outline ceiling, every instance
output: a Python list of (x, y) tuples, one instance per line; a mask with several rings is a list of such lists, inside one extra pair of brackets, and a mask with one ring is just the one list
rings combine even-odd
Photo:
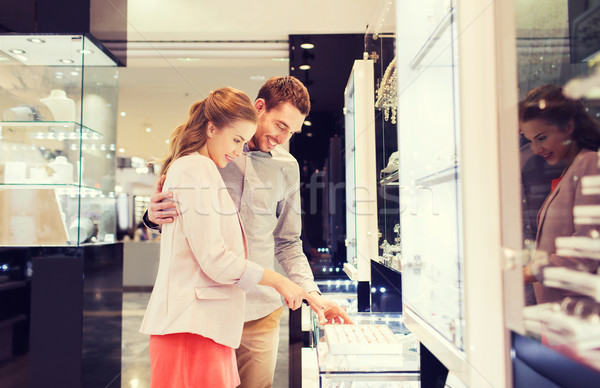
[[(363, 0), (305, 0), (299, 3), (277, 0), (264, 0), (252, 2), (237, 0), (222, 0), (218, 2), (210, 0), (128, 0), (127, 17), (128, 54), (127, 67), (119, 69), (119, 112), (125, 112), (125, 116), (118, 115), (117, 134), (117, 146), (122, 156), (135, 156), (150, 160), (163, 158), (167, 149), (165, 141), (173, 129), (186, 119), (188, 110), (192, 103), (206, 96), (210, 90), (224, 86), (232, 86), (244, 91), (253, 99), (266, 77), (288, 74), (287, 45), (288, 34), (319, 34), (364, 33), (371, 20), (378, 20), (380, 14), (394, 2), (390, 0), (367, 1)], [(371, 31), (379, 26), (369, 26)]]

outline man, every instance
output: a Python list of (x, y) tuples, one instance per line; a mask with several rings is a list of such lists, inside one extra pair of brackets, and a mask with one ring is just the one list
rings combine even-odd
[[(289, 278), (310, 293), (326, 309), (312, 308), (318, 313), (320, 322), (353, 323), (344, 311), (335, 303), (321, 296), (306, 257), (303, 252), (300, 238), (301, 223), (299, 167), (296, 159), (280, 146), (289, 140), (293, 134), (299, 132), (310, 109), (309, 93), (302, 83), (294, 77), (271, 77), (260, 89), (254, 105), (258, 113), (258, 124), (256, 133), (244, 148), (244, 155), (235, 159), (220, 171), (228, 190), (237, 206), (245, 228), (249, 254), (249, 259), (268, 269), (274, 269), (274, 259), (278, 261)], [(241, 344), (236, 353), (242, 387), (271, 387), (275, 368), (279, 336), (279, 324), (283, 309), (279, 295), (266, 287), (258, 286), (247, 294), (246, 303), (245, 322)], [(152, 196), (150, 208), (144, 216), (145, 223), (153, 228), (165, 223), (170, 223), (177, 214), (171, 202), (162, 200), (172, 196), (169, 192), (162, 193), (163, 176), (157, 186), (157, 192)]]

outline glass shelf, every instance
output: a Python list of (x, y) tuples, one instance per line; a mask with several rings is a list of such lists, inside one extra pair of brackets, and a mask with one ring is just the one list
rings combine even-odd
[(399, 172), (395, 172), (390, 174), (380, 179), (379, 182), (380, 186), (399, 186), (399, 181), (398, 183), (399, 177)]
[(0, 189), (23, 189), (28, 190), (51, 189), (55, 189), (58, 195), (72, 195), (84, 197), (107, 197), (114, 198), (114, 192), (111, 192), (106, 196), (100, 188), (80, 186), (74, 183), (70, 184), (48, 183), (0, 183)]
[[(73, 140), (78, 139), (93, 140), (102, 139), (103, 135), (77, 122), (71, 121), (0, 121), (0, 139), (4, 138), (4, 134), (1, 130), (5, 127), (9, 129), (14, 128), (22, 128), (28, 132), (28, 136), (32, 139), (47, 140)], [(41, 128), (47, 128), (47, 131), (37, 132), (30, 132)]]

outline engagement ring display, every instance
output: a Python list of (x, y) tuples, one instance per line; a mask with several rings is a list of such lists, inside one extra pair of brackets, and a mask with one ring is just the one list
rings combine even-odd
[(324, 327), (325, 337), (331, 354), (401, 354), (403, 351), (403, 346), (388, 327), (384, 325), (375, 325), (367, 324), (365, 325), (328, 325)]

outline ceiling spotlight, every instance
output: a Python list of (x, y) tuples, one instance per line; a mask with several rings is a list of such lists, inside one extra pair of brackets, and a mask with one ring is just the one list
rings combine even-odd
[(85, 49), (81, 50), (78, 50), (79, 53), (83, 55), (86, 55), (93, 54), (93, 51)]
[(79, 74), (80, 73), (76, 71), (72, 71), (69, 73), (73, 76), (78, 76)]
[(170, 139), (168, 139), (164, 141), (166, 142), (164, 143), (169, 144), (170, 143)]
[(70, 64), (74, 63), (74, 61), (70, 59), (60, 59), (59, 61), (62, 63), (66, 64)]
[(117, 150), (121, 153), (124, 153), (125, 152), (125, 148), (119, 148), (119, 150)]
[(305, 120), (303, 124), (306, 126), (311, 126), (312, 124), (310, 121), (306, 120)]
[(25, 54), (26, 52), (25, 50), (17, 49), (11, 49), (10, 52), (14, 54)]
[(120, 116), (125, 117), (127, 115), (126, 112), (122, 111), (121, 113), (120, 111)]
[(148, 134), (149, 133), (152, 131), (151, 127), (146, 127), (145, 130)]
[(45, 43), (45, 40), (38, 38), (29, 38), (26, 40), (32, 43)]
[(310, 65), (304, 64), (302, 65), (300, 65), (299, 68), (301, 70), (308, 70), (312, 67)]
[(303, 43), (299, 46), (304, 49), (310, 49), (314, 48), (314, 44), (310, 43)]

